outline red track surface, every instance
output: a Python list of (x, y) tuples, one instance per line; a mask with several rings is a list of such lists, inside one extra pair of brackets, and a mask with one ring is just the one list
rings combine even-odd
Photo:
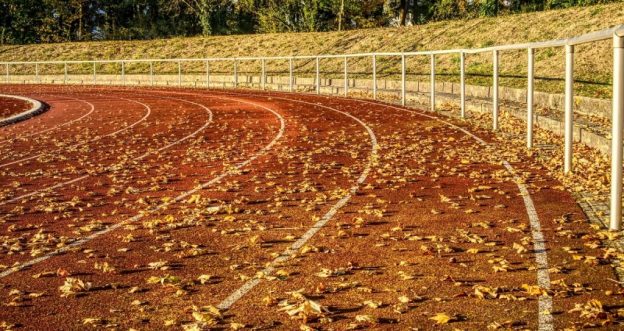
[[(300, 313), (292, 317), (280, 308), (290, 302), (296, 309), (305, 299), (288, 293), (302, 289), (305, 297), (329, 309), (320, 315), (312, 308), (307, 318), (308, 326), (327, 330), (374, 326), (380, 329), (433, 328), (435, 314), (444, 313), (453, 319), (442, 327), (480, 330), (498, 325), (533, 329), (553, 327), (558, 328), (596, 324), (616, 329), (621, 321), (616, 315), (623, 302), (622, 289), (608, 278), (615, 278), (596, 231), (590, 228), (577, 204), (527, 156), (505, 155), (531, 194), (545, 240), (550, 290), (524, 287), (538, 285), (533, 239), (536, 235), (514, 177), (503, 167), (497, 146), (483, 146), (456, 127), (413, 111), (377, 103), (304, 95), (246, 92), (26, 86), (12, 86), (2, 90), (42, 100), (50, 105), (49, 112), (0, 130), (0, 265), (1, 321), (31, 329), (80, 329), (88, 325), (157, 330), (194, 325), (222, 328), (239, 327), (297, 330), (304, 322)], [(605, 312), (589, 319), (571, 308), (599, 299)], [(69, 278), (91, 283), (91, 289), (65, 295), (59, 288)], [(552, 315), (539, 310), (538, 303), (552, 302)], [(200, 309), (218, 305), (223, 317)], [(474, 134), (488, 142), (492, 134), (474, 129)]]
[(11, 98), (0, 97), (0, 119), (7, 118), (13, 115), (18, 114), (31, 108), (31, 104), (25, 101)]

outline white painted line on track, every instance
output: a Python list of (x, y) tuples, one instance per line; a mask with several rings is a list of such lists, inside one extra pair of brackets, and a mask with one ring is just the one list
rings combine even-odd
[[(527, 188), (522, 182), (522, 180), (508, 161), (503, 160), (503, 164), (505, 168), (513, 177), (515, 183), (522, 197), (531, 227), (534, 250), (534, 254), (537, 266), (537, 282), (540, 287), (546, 290), (550, 290), (550, 286), (549, 267), (545, 241), (541, 228), (540, 220), (533, 201)], [(538, 330), (543, 331), (549, 331), (554, 330), (552, 311), (552, 296), (540, 296), (538, 300)], [(480, 144), (488, 147), (488, 143), (467, 130), (438, 117), (426, 114), (421, 111), (410, 109), (401, 108), (383, 103), (371, 102), (372, 101), (349, 99), (364, 103), (378, 105), (407, 112), (436, 120), (458, 130), (474, 139)]]
[[(373, 166), (377, 161), (378, 157), (377, 153), (378, 149), (377, 139), (373, 131), (368, 125), (358, 118), (346, 112), (334, 108), (319, 104), (304, 101), (278, 97), (270, 97), (273, 99), (280, 99), (314, 106), (315, 107), (324, 108), (344, 115), (354, 120), (363, 127), (364, 127), (368, 134), (371, 142), (371, 152), (368, 163), (354, 185), (350, 188), (349, 193), (343, 197), (318, 221), (304, 233), (305, 234), (289, 247), (263, 269), (262, 273), (269, 276), (274, 270), (276, 265), (288, 260), (307, 242), (321, 229), (325, 226), (328, 221), (332, 219), (339, 209), (346, 205), (353, 195), (358, 191), (359, 187), (366, 179)], [(254, 278), (245, 283), (217, 305), (218, 309), (228, 309), (257, 285), (261, 282), (261, 278)], [(237, 96), (242, 94), (233, 93)]]
[(60, 151), (64, 149), (68, 149), (73, 148), (97, 141), (98, 141), (106, 137), (113, 136), (130, 129), (142, 122), (146, 120), (151, 114), (151, 108), (147, 105), (141, 102), (129, 99), (121, 98), (120, 99), (128, 101), (142, 105), (146, 110), (146, 112), (142, 118), (135, 122), (118, 130), (104, 135), (98, 136), (88, 141), (75, 144), (59, 148), (55, 150), (43, 152), (35, 155), (6, 163), (0, 164), (0, 168), (34, 159), (39, 157), (43, 155), (49, 154)]
[(23, 135), (16, 137), (7, 139), (0, 141), (0, 145), (3, 145), (13, 141), (43, 134), (44, 133), (70, 124), (83, 119), (93, 113), (95, 109), (94, 105), (86, 101), (81, 99), (68, 97), (64, 97), (64, 98), (81, 102), (85, 103), (90, 106), (90, 110), (85, 114), (77, 118), (57, 125), (31, 134)]
[[(537, 280), (540, 287), (546, 290), (550, 289), (549, 267), (544, 237), (541, 231), (540, 221), (532, 199), (526, 186), (522, 183), (521, 179), (516, 173), (513, 167), (505, 160), (503, 160), (504, 167), (511, 174), (523, 200), (528, 217), (531, 225), (534, 250), (534, 254), (537, 266)], [(440, 118), (435, 116), (429, 115), (418, 110), (402, 108), (383, 103), (369, 101), (350, 98), (336, 98), (380, 106), (394, 109), (435, 120), (454, 128), (477, 141), (480, 145), (487, 146), (487, 142), (465, 129)], [(552, 298), (549, 296), (540, 296), (538, 300), (538, 325), (540, 331), (547, 331), (554, 330), (553, 322), (553, 318), (551, 314), (552, 308)], [(223, 309), (228, 308), (259, 283), (260, 279), (252, 279), (246, 283), (240, 288), (219, 304), (218, 308)], [(325, 107), (320, 105), (299, 100), (279, 97), (274, 94), (268, 93), (262, 96), (266, 98), (280, 99), (305, 103), (318, 106)], [(219, 94), (234, 95), (251, 95), (249, 94), (232, 92), (212, 91)], [(275, 264), (283, 261), (274, 261), (264, 271), (272, 272)], [(250, 94), (253, 96), (258, 96), (262, 94)], [(277, 258), (282, 258), (283, 255)]]
[(216, 177), (190, 190), (183, 192), (171, 200), (160, 204), (150, 209), (145, 210), (134, 216), (126, 220), (115, 224), (103, 230), (99, 231), (70, 243), (68, 245), (42, 256), (22, 263), (16, 266), (10, 268), (0, 273), (0, 279), (8, 276), (18, 271), (42, 262), (60, 254), (67, 252), (72, 249), (126, 225), (137, 221), (153, 212), (167, 207), (184, 199), (193, 194), (211, 186), (219, 182), (224, 178), (230, 175), (238, 172), (238, 170), (246, 166), (261, 156), (265, 154), (280, 140), (284, 133), (286, 127), (284, 118), (274, 110), (256, 103), (234, 98), (220, 97), (214, 97), (247, 104), (267, 110), (276, 116), (280, 123), (280, 129), (272, 140), (260, 150), (255, 153), (249, 158), (237, 164), (233, 167)]
[[(132, 159), (132, 161), (139, 161), (154, 153), (160, 152), (187, 140), (195, 136), (206, 128), (213, 120), (213, 113), (209, 108), (201, 104), (182, 99), (172, 98), (167, 98), (170, 99), (177, 100), (198, 106), (206, 110), (209, 116), (208, 120), (202, 126), (192, 133), (182, 138), (157, 149), (149, 151), (139, 156)], [(59, 188), (81, 181), (92, 176), (87, 174), (61, 183), (60, 183), (15, 197), (4, 201), (0, 201), (0, 206), (7, 204), (16, 202), (29, 197), (43, 193), (47, 193)], [(108, 172), (114, 170), (114, 166), (109, 166), (102, 172)], [(166, 98), (165, 96), (160, 98)]]
[[(503, 164), (506, 170), (511, 174), (523, 200), (528, 217), (531, 225), (534, 250), (534, 254), (537, 266), (537, 280), (540, 287), (546, 290), (550, 290), (550, 285), (549, 268), (544, 236), (541, 231), (540, 221), (532, 199), (528, 190), (512, 166), (504, 159)], [(436, 120), (458, 130), (477, 141), (480, 145), (487, 146), (487, 142), (465, 129), (440, 118), (435, 116), (429, 115), (417, 110), (402, 108), (382, 103), (349, 98), (337, 98), (347, 100), (390, 108)], [(549, 331), (554, 330), (552, 313), (552, 298), (549, 296), (540, 296), (538, 300), (538, 329), (541, 331)], [(228, 308), (260, 282), (260, 279), (252, 279), (246, 283), (217, 306), (221, 309)], [(291, 251), (289, 255), (284, 253), (269, 265), (264, 271), (268, 274), (274, 270), (274, 265), (287, 259), (295, 251)], [(295, 100), (277, 97), (273, 94), (267, 94), (266, 97), (277, 99)], [(245, 95), (241, 93), (229, 93), (227, 94)], [(277, 261), (285, 256), (283, 260)]]

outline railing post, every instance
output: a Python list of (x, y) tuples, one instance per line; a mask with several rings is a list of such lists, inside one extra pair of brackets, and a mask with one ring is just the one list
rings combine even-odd
[(206, 85), (209, 90), (210, 86), (210, 61), (206, 61), (205, 63), (206, 71)]
[(179, 61), (177, 62), (178, 66), (178, 86), (181, 87), (182, 85), (181, 67), (181, 61)]
[(64, 66), (64, 84), (67, 84), (67, 80), (68, 72), (67, 64), (65, 61)]
[(92, 76), (93, 81), (93, 85), (96, 85), (97, 83), (97, 77), (96, 66), (96, 62), (93, 62), (93, 78)]
[(261, 89), (264, 91), (266, 88), (266, 60), (263, 58), (261, 61), (261, 67), (262, 65), (261, 72)]
[(153, 67), (153, 63), (154, 62), (150, 61), (150, 85), (153, 86), (154, 86), (154, 76)]
[(234, 59), (234, 88), (238, 88), (238, 60), (236, 59)]
[(347, 97), (348, 95), (349, 84), (348, 79), (348, 59), (345, 55), (344, 60), (344, 96)]
[(405, 106), (406, 102), (406, 59), (404, 54), (401, 54), (401, 82), (401, 102), (402, 106)]
[(612, 121), (611, 174), (610, 221), (609, 230), (621, 230), (622, 210), (622, 165), (623, 157), (622, 153), (623, 145), (622, 138), (623, 140), (622, 132), (624, 128), (624, 36), (620, 36), (615, 34), (613, 38), (613, 80)]
[(499, 105), (499, 51), (494, 49), (493, 54), (493, 90), (492, 113), (492, 125), (494, 131), (498, 130), (499, 125), (498, 121)]
[(535, 53), (533, 48), (528, 48), (528, 68), (527, 97), (527, 148), (531, 149), (533, 147), (534, 113), (534, 53)]
[(377, 98), (377, 57), (375, 53), (372, 57), (372, 77), (373, 83), (372, 81), (373, 87), (373, 99), (376, 100)]
[(37, 63), (35, 63), (35, 69), (36, 75), (36, 79), (35, 79), (37, 83), (40, 83), (39, 74), (39, 64)]
[(7, 63), (5, 64), (6, 70), (6, 74), (5, 78), (7, 85), (10, 81), (10, 74), (9, 63)]
[(565, 48), (566, 57), (565, 72), (565, 94), (564, 126), (564, 173), (569, 174), (572, 170), (573, 142), (573, 78), (574, 56), (574, 45), (566, 45)]
[(125, 79), (125, 62), (123, 61), (121, 61), (121, 71), (122, 85), (125, 85), (126, 80)]
[(433, 113), (436, 109), (435, 104), (435, 55), (431, 53), (430, 58), (430, 109)]
[(318, 57), (316, 57), (316, 94), (320, 94), (320, 58)]
[(465, 118), (465, 112), (466, 114), (465, 107), (466, 95), (465, 90), (466, 92), (465, 79), (465, 53), (462, 51), (460, 54), (460, 114), (461, 118)]
[(293, 92), (293, 83), (294, 85), (293, 76), (293, 57), (289, 58), (289, 92)]

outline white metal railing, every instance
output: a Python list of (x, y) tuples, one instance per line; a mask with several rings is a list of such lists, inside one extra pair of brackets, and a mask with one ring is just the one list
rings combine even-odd
[(121, 83), (126, 85), (126, 63), (149, 63), (150, 84), (154, 86), (154, 63), (177, 63), (177, 84), (182, 87), (182, 62), (205, 62), (205, 75), (208, 88), (211, 81), (211, 62), (232, 62), (235, 88), (239, 88), (239, 63), (246, 61), (261, 61), (260, 89), (266, 89), (267, 61), (288, 60), (288, 91), (294, 91), (294, 70), (293, 61), (298, 60), (314, 60), (315, 68), (315, 92), (320, 95), (320, 59), (343, 59), (344, 77), (344, 95), (348, 97), (349, 83), (349, 73), (348, 69), (349, 59), (358, 58), (372, 58), (372, 84), (373, 98), (377, 99), (378, 94), (377, 77), (377, 61), (379, 57), (399, 57), (401, 61), (401, 104), (406, 105), (406, 61), (407, 57), (426, 56), (430, 57), (430, 109), (435, 112), (436, 92), (436, 55), (455, 54), (460, 56), (460, 116), (465, 118), (465, 87), (465, 55), (491, 52), (493, 65), (492, 126), (493, 130), (498, 130), (499, 90), (499, 66), (500, 52), (526, 49), (528, 53), (527, 98), (527, 148), (533, 148), (534, 104), (534, 53), (537, 48), (565, 47), (564, 148), (564, 171), (567, 175), (572, 172), (573, 119), (574, 46), (613, 38), (613, 71), (611, 171), (610, 216), (610, 230), (621, 230), (622, 216), (622, 179), (624, 112), (624, 24), (604, 30), (598, 31), (567, 39), (507, 45), (473, 49), (460, 49), (408, 52), (388, 52), (352, 54), (261, 57), (150, 59), (100, 60), (80, 61), (41, 61), (19, 62), (0, 62), (5, 67), (6, 83), (10, 82), (10, 67), (17, 65), (34, 66), (37, 79), (39, 81), (40, 65), (63, 65), (63, 84), (68, 83), (68, 64), (93, 64), (92, 83), (97, 84), (96, 64), (119, 64), (121, 69)]

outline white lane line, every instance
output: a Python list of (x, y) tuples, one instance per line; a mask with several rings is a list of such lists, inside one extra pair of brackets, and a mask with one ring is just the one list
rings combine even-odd
[[(503, 164), (510, 174), (511, 173), (523, 199), (530, 222), (531, 226), (533, 241), (534, 251), (537, 267), (537, 277), (538, 285), (546, 290), (550, 290), (550, 281), (548, 260), (544, 236), (541, 230), (541, 226), (539, 218), (532, 199), (526, 186), (522, 184), (521, 179), (517, 174), (514, 168), (504, 159)], [(552, 311), (552, 300), (551, 296), (540, 296), (538, 302), (539, 307), (538, 322), (538, 329), (544, 331), (554, 330)]]
[[(340, 199), (324, 216), (305, 232), (305, 234), (283, 252), (263, 269), (262, 273), (268, 275), (272, 273), (277, 265), (290, 259), (293, 254), (297, 251), (331, 220), (338, 210), (347, 204), (353, 195), (358, 191), (359, 187), (366, 179), (373, 166), (377, 162), (378, 156), (378, 148), (377, 139), (374, 133), (368, 125), (358, 118), (350, 114), (328, 106), (299, 100), (277, 97), (270, 97), (273, 99), (279, 99), (306, 104), (330, 110), (344, 115), (354, 120), (366, 129), (371, 142), (371, 152), (368, 163), (356, 182), (350, 189), (349, 193)], [(216, 306), (220, 309), (228, 309), (257, 285), (261, 282), (261, 278), (255, 278), (246, 282), (239, 288), (233, 292), (225, 299)]]
[[(541, 231), (540, 221), (532, 199), (528, 190), (512, 166), (505, 160), (502, 161), (506, 169), (513, 177), (515, 183), (520, 191), (531, 226), (534, 250), (534, 254), (537, 266), (537, 279), (539, 287), (549, 290), (550, 286), (549, 268), (544, 236)], [(423, 113), (420, 111), (402, 108), (382, 103), (372, 102), (363, 100), (347, 99), (348, 100), (390, 108), (418, 115), (438, 121), (456, 129), (471, 137), (483, 146), (488, 146), (487, 142), (465, 129), (440, 118)], [(553, 318), (551, 314), (552, 308), (552, 298), (549, 296), (540, 296), (538, 300), (538, 330), (543, 331), (549, 331), (554, 330), (553, 322)], [(239, 291), (244, 291), (241, 297), (259, 283), (260, 279), (254, 279), (243, 285)], [(227, 305), (227, 302), (222, 302), (223, 306), (220, 305), (219, 308), (229, 308), (235, 301)], [(275, 98), (277, 97), (269, 96)]]
[(24, 268), (37, 264), (57, 255), (61, 254), (126, 225), (137, 221), (153, 212), (167, 207), (184, 199), (193, 194), (217, 183), (227, 176), (238, 173), (238, 171), (269, 151), (281, 138), (285, 131), (285, 120), (281, 115), (272, 109), (256, 103), (234, 98), (220, 97), (214, 97), (217, 98), (234, 101), (251, 105), (267, 110), (276, 116), (280, 123), (280, 128), (278, 132), (271, 142), (255, 153), (249, 158), (239, 163), (225, 172), (207, 182), (200, 185), (193, 189), (183, 192), (171, 200), (160, 204), (149, 209), (143, 211), (129, 219), (115, 224), (107, 228), (75, 241), (61, 248), (42, 256), (22, 263), (0, 273), (0, 279), (8, 276)]
[[(533, 201), (527, 187), (522, 183), (522, 179), (518, 176), (515, 170), (508, 161), (503, 160), (503, 164), (506, 170), (511, 174), (523, 200), (528, 217), (531, 225), (534, 253), (537, 266), (537, 281), (539, 286), (546, 290), (550, 290), (550, 286), (549, 267), (545, 241), (541, 228), (540, 220)], [(552, 311), (552, 296), (540, 296), (538, 300), (538, 330), (543, 331), (549, 331), (554, 330)], [(362, 100), (356, 100), (362, 103), (378, 105), (411, 113), (433, 119), (452, 127), (475, 139), (478, 143), (484, 146), (488, 146), (487, 142), (463, 128), (437, 117), (425, 114), (420, 111), (402, 108), (390, 105)]]
[[(182, 138), (157, 149), (149, 151), (139, 156), (132, 159), (132, 161), (139, 161), (154, 153), (160, 152), (187, 140), (195, 136), (206, 128), (213, 120), (213, 113), (209, 108), (201, 104), (181, 99), (173, 98), (169, 98), (167, 99), (177, 100), (198, 106), (206, 110), (209, 116), (208, 120), (202, 126), (192, 133)], [(4, 201), (0, 201), (0, 206), (19, 201), (32, 196), (44, 193), (48, 193), (56, 189), (78, 182), (90, 177), (90, 173), (61, 183), (60, 183), (15, 197)], [(105, 173), (117, 169), (113, 166), (109, 166), (101, 173)], [(160, 97), (164, 99), (168, 97)]]
[(9, 142), (30, 137), (40, 135), (46, 132), (65, 126), (69, 125), (77, 121), (79, 121), (92, 114), (95, 109), (94, 105), (86, 101), (81, 99), (68, 97), (63, 98), (81, 102), (85, 103), (90, 106), (90, 110), (85, 114), (77, 118), (57, 125), (31, 134), (23, 135), (16, 137), (7, 139), (0, 141), (0, 145), (3, 145)]
[(120, 99), (128, 101), (142, 105), (146, 110), (146, 112), (142, 118), (128, 126), (126, 126), (118, 130), (104, 135), (98, 136), (88, 141), (62, 147), (52, 151), (48, 151), (37, 154), (32, 156), (2, 164), (0, 164), (0, 168), (37, 158), (43, 155), (54, 153), (60, 151), (64, 149), (69, 149), (77, 147), (94, 142), (98, 141), (106, 137), (113, 136), (130, 129), (142, 122), (146, 120), (151, 114), (151, 108), (147, 105), (141, 102), (129, 99), (119, 98)]

